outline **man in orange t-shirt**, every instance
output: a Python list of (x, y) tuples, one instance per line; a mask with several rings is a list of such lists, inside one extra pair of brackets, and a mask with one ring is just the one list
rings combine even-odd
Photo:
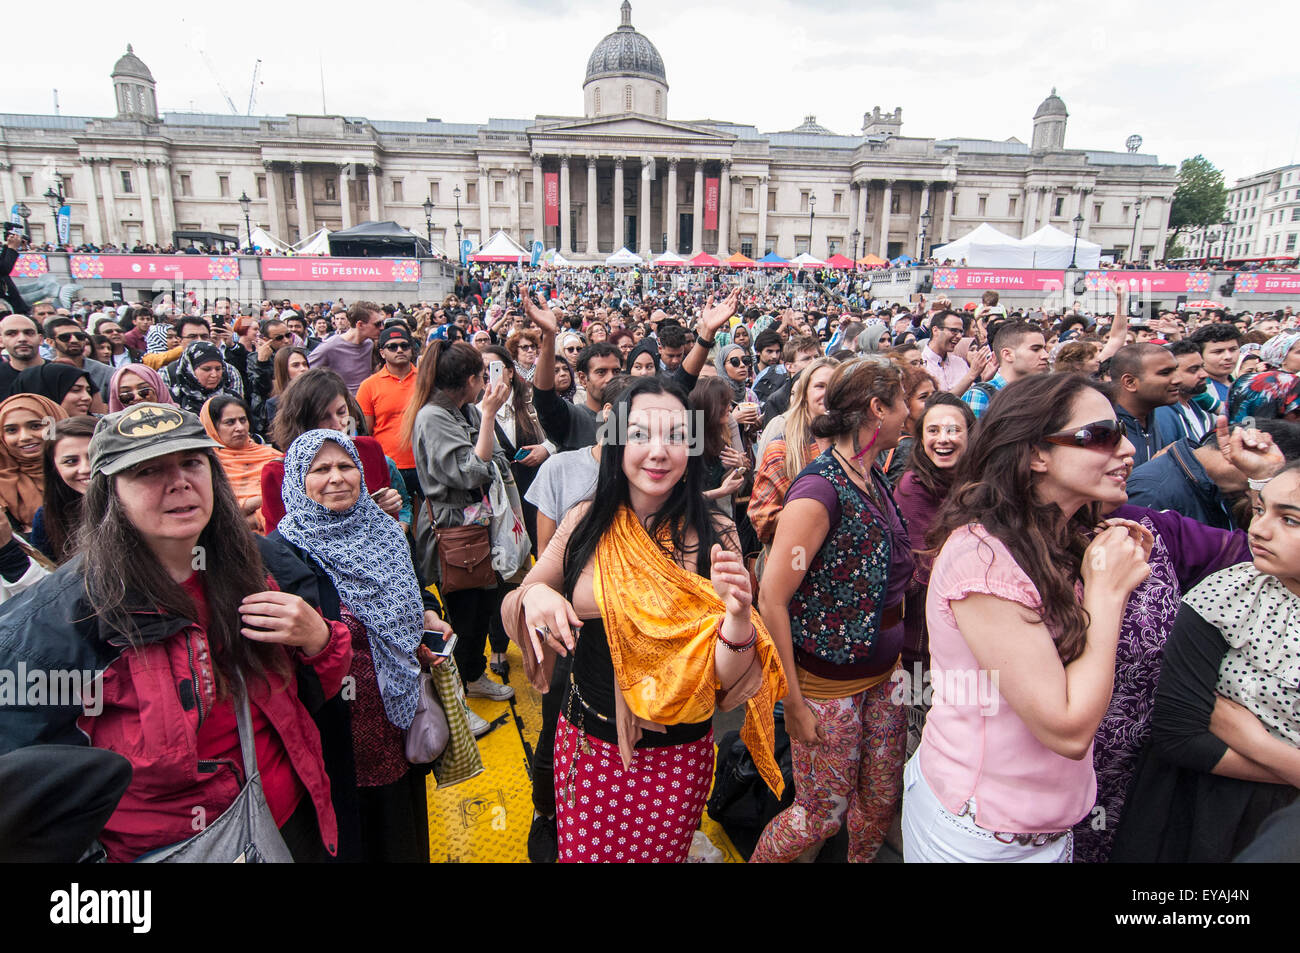
[(406, 327), (397, 325), (383, 328), (376, 343), (385, 365), (361, 383), (356, 395), (370, 433), (382, 446), (386, 455), (392, 459), (400, 471), (413, 500), (421, 496), (411, 444), (401, 440), (401, 421), (415, 386), (416, 370), (412, 360), (412, 340)]

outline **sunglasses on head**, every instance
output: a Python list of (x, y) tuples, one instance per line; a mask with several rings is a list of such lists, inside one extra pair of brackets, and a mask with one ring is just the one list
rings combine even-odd
[(1099, 421), (1084, 425), (1074, 430), (1044, 436), (1043, 442), (1059, 446), (1102, 449), (1110, 450), (1115, 448), (1126, 435), (1125, 424), (1117, 421)]
[(727, 363), (732, 367), (738, 368), (744, 366), (749, 367), (752, 362), (750, 358), (746, 357), (732, 357), (727, 359)]
[(57, 340), (65, 343), (74, 339), (89, 340), (89, 336), (83, 332), (72, 332), (68, 333), (55, 335)]

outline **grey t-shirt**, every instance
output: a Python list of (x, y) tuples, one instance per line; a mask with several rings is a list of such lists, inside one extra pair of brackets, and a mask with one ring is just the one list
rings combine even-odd
[(374, 341), (368, 340), (360, 344), (351, 344), (341, 334), (323, 342), (308, 355), (308, 363), (311, 368), (325, 367), (334, 371), (342, 377), (350, 392), (355, 395), (361, 384), (372, 372), (372, 356)]
[(525, 496), (526, 500), (536, 506), (538, 511), (558, 524), (573, 506), (594, 496), (596, 487), (599, 464), (593, 457), (591, 446), (581, 449), (554, 454), (544, 461)]

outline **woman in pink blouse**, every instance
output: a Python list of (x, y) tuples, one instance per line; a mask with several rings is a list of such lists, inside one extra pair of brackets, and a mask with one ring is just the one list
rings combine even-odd
[(920, 746), (904, 772), (903, 848), (907, 862), (978, 861), (1069, 862), (1072, 854), (1071, 828), (1092, 810), (1096, 791), (1091, 745), (1110, 698), (1121, 617), (1130, 592), (1147, 576), (1152, 534), (1131, 520), (1098, 520), (1100, 505), (1123, 503), (1134, 451), (1104, 394), (1078, 375), (1039, 375), (1010, 385), (981, 421), (929, 540), (940, 549), (932, 570), (927, 603), (933, 701)]

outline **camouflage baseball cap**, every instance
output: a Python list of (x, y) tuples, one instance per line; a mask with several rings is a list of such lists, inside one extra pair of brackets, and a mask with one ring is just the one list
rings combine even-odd
[(198, 417), (173, 405), (153, 403), (136, 403), (125, 409), (102, 417), (97, 424), (89, 446), (90, 463), (94, 474), (113, 475), (151, 459), (179, 451), (219, 447), (217, 442), (209, 438)]

